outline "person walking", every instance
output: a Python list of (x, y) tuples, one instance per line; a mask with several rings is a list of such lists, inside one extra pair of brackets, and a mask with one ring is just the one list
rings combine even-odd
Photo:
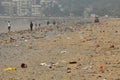
[(30, 25), (30, 30), (33, 31), (33, 24), (31, 20)]
[(8, 22), (8, 32), (12, 31), (11, 30), (11, 25), (9, 20)]

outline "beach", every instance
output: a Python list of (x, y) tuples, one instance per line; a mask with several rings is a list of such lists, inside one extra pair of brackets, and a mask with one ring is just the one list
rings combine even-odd
[[(0, 80), (120, 80), (120, 40), (120, 30), (119, 32), (120, 26), (120, 19), (110, 18), (111, 19), (106, 19), (104, 20), (100, 19), (100, 23), (94, 23), (83, 25), (79, 23), (62, 23), (58, 25), (45, 25), (36, 29), (32, 31), (29, 30), (29, 22), (26, 23), (26, 29), (24, 26), (24, 29), (20, 29), (17, 31), (13, 31), (8, 33), (7, 30), (5, 33), (1, 31), (0, 38)], [(21, 67), (21, 64), (24, 64), (28, 67)], [(14, 69), (6, 69), (9, 68), (9, 67)]]

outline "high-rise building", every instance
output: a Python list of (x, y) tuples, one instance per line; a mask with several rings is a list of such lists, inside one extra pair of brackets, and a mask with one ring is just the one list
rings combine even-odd
[(14, 13), (17, 13), (18, 16), (29, 16), (30, 14), (31, 4), (31, 0), (13, 0), (14, 8)]
[(46, 6), (50, 6), (48, 5), (52, 3), (53, 4), (55, 0), (3, 0), (5, 1), (1, 1), (1, 3), (4, 9), (4, 13), (7, 15), (18, 16), (42, 16), (43, 14), (42, 10), (43, 11), (46, 7)]
[(3, 1), (2, 0), (1, 5), (2, 5), (4, 9), (3, 8), (4, 12), (3, 10), (5, 16), (6, 15), (12, 15), (12, 2), (7, 0)]

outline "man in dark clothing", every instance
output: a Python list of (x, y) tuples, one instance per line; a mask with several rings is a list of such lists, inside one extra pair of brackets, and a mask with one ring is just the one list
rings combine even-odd
[(31, 21), (30, 25), (30, 29), (32, 32), (33, 28), (33, 23)]
[(47, 21), (47, 25), (51, 24), (49, 23), (51, 22)]
[(56, 21), (53, 21), (53, 25), (56, 25)]

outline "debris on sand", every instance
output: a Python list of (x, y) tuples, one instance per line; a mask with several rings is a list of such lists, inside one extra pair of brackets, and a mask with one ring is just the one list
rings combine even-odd
[(69, 64), (76, 64), (78, 62), (74, 61), (70, 61), (72, 62), (69, 62)]
[(21, 68), (27, 68), (27, 64), (23, 63), (21, 64)]
[(5, 67), (4, 71), (9, 71), (16, 70), (16, 68), (10, 67), (6, 68)]

